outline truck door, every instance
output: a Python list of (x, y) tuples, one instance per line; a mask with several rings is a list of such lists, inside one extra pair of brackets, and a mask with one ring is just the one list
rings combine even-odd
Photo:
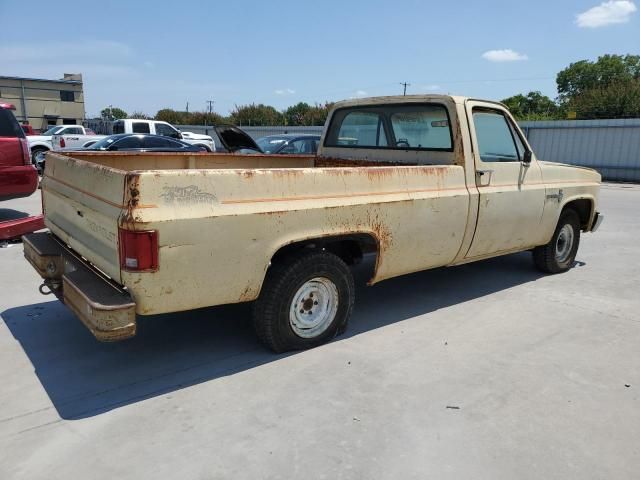
[(501, 106), (487, 102), (467, 101), (466, 108), (474, 154), (474, 161), (476, 169), (476, 183), (479, 193), (478, 217), (475, 234), (466, 258), (480, 257), (515, 250), (522, 250), (537, 245), (541, 239), (540, 224), (544, 205), (545, 193), (540, 167), (533, 155), (529, 156), (530, 162), (525, 161), (525, 152), (530, 149), (508, 112)]

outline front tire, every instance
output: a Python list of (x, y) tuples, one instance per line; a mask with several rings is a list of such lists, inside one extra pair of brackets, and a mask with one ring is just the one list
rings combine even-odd
[(578, 215), (573, 209), (567, 209), (561, 213), (556, 229), (549, 243), (545, 245), (537, 247), (533, 250), (533, 257), (535, 265), (542, 271), (548, 273), (561, 273), (567, 271), (573, 266), (579, 245), (580, 237), (580, 220)]
[(49, 150), (46, 148), (40, 147), (36, 147), (31, 150), (31, 159), (33, 164), (37, 167), (38, 167), (38, 158), (39, 154), (48, 152)]
[(276, 353), (294, 350), (308, 349), (325, 343), (344, 331), (352, 311), (354, 300), (354, 283), (352, 273), (344, 261), (334, 254), (324, 251), (304, 251), (277, 261), (269, 270), (260, 295), (253, 307), (253, 318), (255, 331), (261, 342)]

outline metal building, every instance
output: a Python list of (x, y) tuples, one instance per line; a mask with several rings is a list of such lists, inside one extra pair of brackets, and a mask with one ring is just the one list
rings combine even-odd
[(15, 105), (16, 109), (15, 113), (18, 120), (22, 123), (30, 124), (35, 130), (45, 130), (50, 126), (60, 124), (81, 124), (85, 117), (82, 74), (64, 74), (64, 79), (54, 80), (5, 76), (0, 76), (0, 102), (7, 102)]

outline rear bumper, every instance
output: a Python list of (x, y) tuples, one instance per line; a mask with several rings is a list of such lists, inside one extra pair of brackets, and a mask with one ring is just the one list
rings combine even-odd
[(59, 241), (52, 234), (44, 232), (25, 235), (23, 239), (25, 257), (45, 281), (44, 285), (72, 310), (99, 341), (115, 341), (133, 337), (136, 332), (135, 304), (128, 292), (105, 277), (81, 259)]
[(604, 215), (600, 212), (596, 212), (594, 218), (590, 232), (594, 232), (598, 230), (604, 219)]

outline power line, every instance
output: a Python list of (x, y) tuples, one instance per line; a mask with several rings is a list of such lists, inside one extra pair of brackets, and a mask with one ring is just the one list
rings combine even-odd
[(400, 82), (400, 85), (403, 85), (403, 96), (406, 96), (406, 92), (407, 86), (409, 86), (412, 84), (405, 82)]

